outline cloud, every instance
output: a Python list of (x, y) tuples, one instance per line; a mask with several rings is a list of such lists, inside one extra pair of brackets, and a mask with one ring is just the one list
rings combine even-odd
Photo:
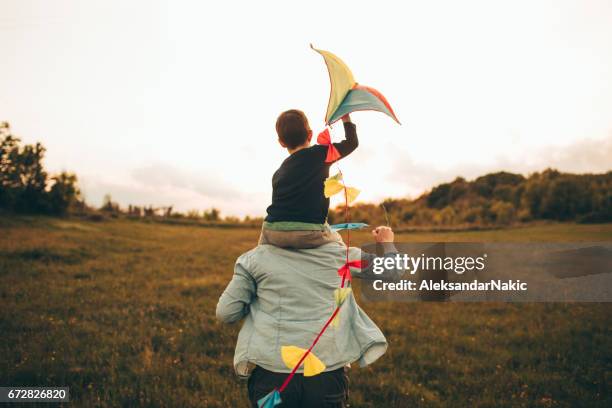
[(578, 173), (602, 173), (612, 169), (612, 134), (608, 138), (599, 140), (593, 139), (587, 139), (564, 146), (553, 146), (536, 149), (511, 156), (507, 155), (498, 157), (489, 164), (466, 163), (444, 168), (427, 163), (418, 162), (408, 155), (396, 152), (389, 179), (394, 182), (404, 184), (406, 193), (413, 196), (419, 195), (437, 184), (451, 181), (458, 177), (472, 179), (490, 172), (505, 171), (520, 173), (525, 175), (548, 168), (554, 168), (560, 171)]
[(212, 207), (220, 208), (223, 215), (263, 215), (269, 198), (267, 194), (259, 193), (251, 193), (247, 194), (231, 184), (222, 177), (210, 172), (203, 173), (190, 171), (165, 163), (158, 162), (139, 167), (130, 171), (125, 177), (109, 179), (107, 176), (95, 174), (85, 174), (80, 177), (80, 183), (87, 202), (92, 205), (97, 206), (101, 205), (106, 194), (110, 194), (113, 200), (124, 207), (130, 204), (142, 206), (149, 205), (156, 207), (172, 205), (176, 211), (185, 211), (193, 209), (201, 210)]
[(163, 188), (185, 189), (193, 191), (207, 197), (228, 199), (237, 198), (241, 195), (239, 189), (229, 186), (229, 181), (221, 179), (223, 178), (210, 172), (188, 172), (177, 167), (164, 163), (152, 163), (152, 164), (134, 169), (131, 175), (134, 180), (144, 186)]
[(580, 173), (594, 173), (605, 172), (611, 169), (612, 157), (612, 135), (606, 139), (600, 140), (589, 139), (577, 142), (565, 147), (561, 147), (545, 149), (539, 152), (540, 160), (544, 162), (551, 163), (550, 166), (559, 170), (564, 171)]

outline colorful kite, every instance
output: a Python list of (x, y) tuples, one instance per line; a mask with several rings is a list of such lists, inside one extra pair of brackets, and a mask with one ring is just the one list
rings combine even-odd
[(380, 92), (373, 88), (358, 84), (355, 80), (351, 71), (345, 63), (333, 53), (314, 48), (311, 43), (311, 48), (320, 54), (324, 59), (328, 69), (331, 87), (329, 100), (325, 120), (327, 126), (331, 125), (345, 115), (357, 111), (371, 110), (381, 112), (389, 116), (399, 124), (400, 123), (393, 110), (387, 100)]
[[(338, 171), (336, 175), (328, 177), (324, 183), (324, 195), (329, 198), (333, 195), (344, 192), (345, 222), (331, 226), (332, 231), (347, 230), (346, 249), (346, 262), (337, 270), (342, 282), (334, 292), (336, 308), (307, 350), (293, 345), (282, 346), (280, 351), (282, 359), (286, 366), (292, 370), (280, 387), (274, 389), (258, 401), (258, 408), (272, 408), (282, 403), (281, 394), (286, 388), (300, 366), (304, 366), (303, 373), (305, 377), (317, 375), (325, 370), (326, 366), (312, 351), (325, 331), (330, 325), (336, 329), (340, 323), (338, 319), (341, 306), (352, 292), (349, 286), (352, 279), (350, 268), (363, 268), (367, 266), (363, 260), (349, 260), (350, 230), (366, 227), (366, 223), (350, 223), (349, 206), (356, 198), (360, 191), (353, 187), (347, 187), (343, 181), (342, 173)], [(383, 112), (399, 123), (391, 107), (383, 95), (374, 89), (356, 83), (350, 70), (343, 61), (330, 52), (316, 49), (312, 48), (323, 56), (328, 68), (331, 85), (330, 97), (325, 120), (327, 127), (345, 115), (358, 110), (371, 110)], [(329, 146), (325, 162), (330, 163), (336, 162), (341, 156), (332, 143), (329, 129), (327, 128), (318, 135), (317, 143)]]

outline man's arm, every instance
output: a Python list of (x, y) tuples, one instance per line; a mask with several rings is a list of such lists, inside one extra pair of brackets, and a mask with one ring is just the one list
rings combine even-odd
[(254, 280), (243, 263), (244, 255), (237, 260), (235, 265), (234, 274), (230, 282), (219, 299), (216, 310), (216, 316), (219, 321), (226, 323), (232, 323), (240, 320), (249, 313), (249, 306), (256, 294), (256, 285)]
[(358, 139), (355, 124), (352, 123), (349, 114), (343, 116), (342, 119), (345, 131), (345, 140), (338, 143), (334, 143), (334, 145), (342, 157), (345, 157), (354, 151), (358, 146)]

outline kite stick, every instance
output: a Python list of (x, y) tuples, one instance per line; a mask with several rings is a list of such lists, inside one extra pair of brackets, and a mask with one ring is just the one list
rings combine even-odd
[(388, 227), (390, 227), (390, 223), (387, 210), (384, 204), (385, 203), (382, 203), (380, 204), (383, 209), (384, 214), (386, 223), (387, 228)]

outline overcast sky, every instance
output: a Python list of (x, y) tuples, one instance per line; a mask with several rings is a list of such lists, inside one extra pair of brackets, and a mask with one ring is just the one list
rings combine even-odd
[[(358, 82), (378, 89), (388, 98), (403, 126), (377, 112), (354, 113), (361, 147), (340, 164), (348, 183), (362, 189), (362, 201), (419, 194), (434, 185), (460, 175), (469, 178), (500, 169), (526, 173), (552, 166), (564, 171), (601, 172), (612, 168), (612, 1), (524, 1), (332, 2), (327, 1), (281, 2), (239, 2), (11, 0), (0, 0), (0, 115), (26, 143), (41, 141), (48, 149), (46, 164), (50, 171), (71, 170), (78, 174), (87, 201), (98, 206), (107, 192), (122, 204), (173, 205), (180, 210), (220, 207), (224, 214), (263, 215), (271, 194), (271, 176), (286, 155), (277, 143), (273, 124), (279, 112), (294, 107), (305, 111), (315, 132), (321, 131), (330, 87), (322, 58), (309, 48), (309, 43), (337, 54), (350, 66)], [(342, 126), (332, 128), (334, 140), (342, 139)]]

